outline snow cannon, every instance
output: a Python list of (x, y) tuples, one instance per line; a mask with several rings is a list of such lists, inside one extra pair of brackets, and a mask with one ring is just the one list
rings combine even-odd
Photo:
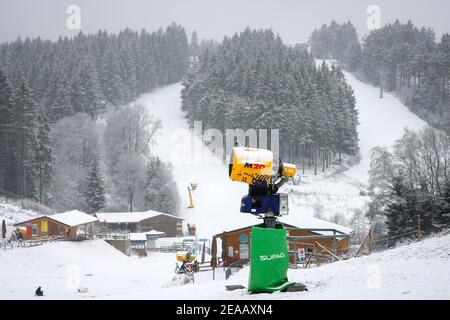
[[(244, 213), (248, 213), (256, 215), (265, 215), (270, 218), (288, 214), (288, 198), (287, 194), (277, 193), (279, 188), (290, 179), (296, 175), (296, 166), (289, 163), (283, 163), (281, 160), (275, 161), (273, 153), (271, 150), (235, 146), (232, 151), (229, 168), (229, 178), (233, 181), (245, 183), (249, 185), (249, 193), (242, 198), (240, 211)], [(272, 228), (274, 223), (270, 223)], [(269, 223), (269, 219), (265, 220)]]
[(196, 259), (196, 255), (191, 253), (188, 251), (181, 251), (177, 252), (176, 253), (176, 259), (178, 262), (182, 262), (185, 261), (189, 263), (195, 260)]
[(264, 223), (257, 226), (252, 226), (250, 245), (250, 269), (248, 290), (253, 293), (259, 293), (279, 291), (284, 291), (296, 284), (288, 281), (287, 274), (289, 259), (286, 240), (287, 233), (282, 224), (277, 222), (277, 217), (288, 214), (288, 194), (278, 193), (280, 187), (296, 175), (296, 165), (284, 163), (279, 159), (275, 159), (272, 151), (261, 149), (241, 147), (237, 142), (232, 151), (229, 168), (229, 178), (233, 181), (245, 183), (249, 185), (248, 195), (244, 196), (241, 201), (240, 212), (253, 214), (264, 219)]

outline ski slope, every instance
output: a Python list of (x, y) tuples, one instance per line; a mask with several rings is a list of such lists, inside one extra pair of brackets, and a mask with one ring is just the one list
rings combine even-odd
[[(210, 160), (214, 158), (202, 142), (200, 136), (195, 136), (189, 128), (181, 108), (180, 92), (182, 88), (181, 84), (174, 84), (151, 92), (140, 97), (137, 102), (148, 107), (149, 112), (161, 120), (163, 127), (157, 139), (157, 145), (152, 147), (152, 152), (166, 161), (172, 162), (178, 189), (182, 198), (181, 213), (188, 223), (196, 223), (199, 234), (208, 237), (216, 233), (256, 223), (258, 221), (255, 217), (239, 213), (240, 198), (248, 191), (244, 184), (228, 181), (228, 169), (224, 164), (201, 160)], [(402, 136), (404, 128), (417, 129), (426, 126), (424, 122), (412, 113), (392, 94), (386, 93), (383, 99), (379, 99), (379, 89), (359, 81), (351, 73), (344, 72), (345, 77), (354, 90), (360, 122), (358, 127), (360, 143), (361, 161), (348, 169), (336, 167), (315, 177), (310, 171), (299, 186), (287, 185), (281, 191), (290, 193), (290, 217), (282, 218), (293, 224), (300, 218), (317, 214), (329, 219), (337, 213), (349, 219), (356, 210), (364, 210), (370, 198), (361, 194), (361, 190), (368, 184), (370, 164), (370, 150), (377, 146), (391, 146)], [(187, 187), (192, 182), (198, 183), (198, 188), (193, 194), (195, 209), (187, 209), (188, 203)], [(328, 65), (334, 61), (327, 61)]]
[[(414, 114), (393, 95), (385, 92), (383, 98), (379, 99), (379, 88), (367, 84), (360, 81), (349, 72), (343, 72), (347, 81), (353, 89), (356, 100), (356, 108), (359, 114), (359, 123), (358, 128), (360, 152), (360, 160), (358, 164), (346, 163), (342, 166), (332, 165), (328, 171), (315, 176), (309, 171), (301, 184), (297, 186), (288, 186), (291, 194), (291, 204), (295, 210), (305, 215), (312, 215), (317, 214), (329, 219), (337, 214), (343, 216), (348, 222), (356, 211), (365, 212), (370, 198), (366, 195), (366, 187), (369, 181), (370, 159), (370, 151), (375, 147), (380, 146), (390, 148), (402, 137), (405, 128), (412, 130), (418, 130), (426, 126), (426, 123)], [(336, 63), (333, 59), (324, 61), (329, 65)], [(321, 64), (323, 60), (316, 60), (317, 65)]]
[[(315, 268), (289, 270), (288, 275), (289, 280), (304, 283), (310, 291), (293, 293), (249, 294), (246, 290), (226, 291), (225, 285), (241, 284), (247, 287), (248, 277), (248, 268), (243, 269), (226, 280), (222, 268), (216, 269), (216, 280), (212, 280), (212, 271), (195, 273), (195, 284), (176, 285), (172, 282), (174, 265), (174, 253), (151, 253), (145, 258), (127, 257), (101, 240), (78, 242), (68, 242), (52, 243), (36, 247), (0, 251), (0, 299), (191, 299), (221, 299), (225, 300), (244, 299), (413, 299), (450, 299), (450, 235), (436, 237), (367, 256), (341, 261)], [(40, 285), (44, 291), (44, 297), (34, 297), (34, 291)], [(78, 288), (87, 289), (87, 292), (78, 292)]]
[[(247, 193), (247, 185), (232, 182), (228, 178), (228, 168), (214, 158), (209, 149), (204, 146), (199, 136), (194, 135), (193, 131), (189, 129), (187, 122), (180, 108), (181, 104), (180, 92), (182, 88), (181, 84), (174, 84), (154, 91), (141, 96), (137, 102), (149, 107), (149, 113), (162, 120), (162, 129), (157, 139), (157, 145), (152, 146), (151, 152), (172, 163), (174, 176), (182, 200), (180, 214), (188, 223), (196, 224), (199, 236), (208, 238), (217, 233), (247, 225), (259, 223), (257, 219), (253, 216), (241, 214), (239, 210), (241, 197)], [(188, 192), (187, 188), (191, 182), (198, 183), (198, 187), (193, 194), (195, 208), (188, 209)]]
[(350, 72), (344, 72), (345, 77), (353, 89), (355, 97), (357, 101), (357, 109), (359, 113), (359, 122), (358, 131), (360, 142), (360, 149), (361, 159), (360, 163), (350, 168), (346, 173), (347, 176), (351, 177), (364, 184), (368, 183), (369, 178), (370, 160), (370, 153), (371, 149), (377, 146), (386, 147), (390, 148), (394, 145), (395, 141), (402, 137), (405, 128), (412, 130), (419, 130), (427, 125), (426, 123), (413, 113), (396, 97), (389, 93), (383, 93), (384, 98), (379, 98), (379, 88), (368, 85), (358, 80)]

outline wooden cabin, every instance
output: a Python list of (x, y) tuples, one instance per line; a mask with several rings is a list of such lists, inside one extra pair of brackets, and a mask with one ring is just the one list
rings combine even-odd
[(97, 226), (106, 231), (114, 231), (143, 232), (147, 232), (153, 230), (157, 230), (164, 233), (168, 237), (183, 236), (183, 230), (182, 225), (184, 219), (170, 214), (150, 210), (145, 212), (130, 212), (108, 213), (97, 213), (96, 215), (98, 219)]
[[(304, 222), (296, 225), (280, 222), (284, 229), (288, 230), (287, 244), (289, 248), (291, 264), (293, 261), (293, 253), (295, 249), (298, 252), (309, 252), (316, 243), (318, 243), (337, 256), (343, 256), (347, 254), (350, 246), (350, 237), (353, 230), (336, 224), (312, 217), (307, 217)], [(222, 263), (226, 266), (233, 263), (246, 264), (250, 258), (251, 231), (252, 225), (229, 231), (214, 235), (212, 241), (212, 264), (216, 266)], [(218, 248), (218, 240), (221, 239), (221, 249)]]
[(76, 210), (57, 214), (41, 216), (36, 218), (15, 224), (14, 227), (22, 227), (26, 230), (23, 234), (23, 240), (30, 240), (34, 238), (37, 238), (53, 236), (63, 236), (70, 240), (76, 240), (80, 230), (87, 239), (93, 235), (92, 224), (98, 219), (90, 215)]
[(139, 256), (146, 256), (147, 254), (147, 237), (145, 233), (130, 233), (129, 237), (130, 243), (130, 247), (131, 253), (135, 254)]

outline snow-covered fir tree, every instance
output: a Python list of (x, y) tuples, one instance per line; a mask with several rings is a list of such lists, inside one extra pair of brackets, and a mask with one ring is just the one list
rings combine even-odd
[(36, 182), (37, 197), (40, 203), (47, 203), (48, 196), (47, 192), (51, 182), (52, 176), (52, 171), (54, 164), (54, 159), (52, 147), (52, 141), (50, 137), (50, 131), (51, 131), (48, 120), (43, 110), (41, 110), (38, 115), (37, 121), (38, 125), (37, 131), (36, 142), (34, 153), (34, 169), (33, 169)]
[(86, 193), (85, 192), (86, 208), (88, 213), (95, 213), (102, 209), (105, 205), (105, 195), (104, 182), (100, 172), (99, 164), (98, 160), (94, 160), (91, 165), (91, 169), (88, 176), (88, 181)]
[[(192, 66), (188, 75), (183, 83), (182, 98), (182, 110), (187, 112), (189, 122), (202, 121), (206, 128), (229, 129), (280, 129), (282, 157), (291, 161), (305, 160), (317, 170), (323, 170), (330, 165), (335, 154), (344, 154), (354, 155), (358, 153), (358, 141), (357, 132), (358, 116), (356, 110), (356, 102), (351, 88), (347, 85), (340, 69), (336, 68), (329, 69), (326, 65), (316, 68), (314, 60), (303, 47), (290, 48), (284, 45), (280, 37), (275, 35), (271, 30), (247, 30), (230, 38), (226, 37), (221, 45), (214, 50), (204, 52)], [(340, 107), (335, 106), (339, 101)]]

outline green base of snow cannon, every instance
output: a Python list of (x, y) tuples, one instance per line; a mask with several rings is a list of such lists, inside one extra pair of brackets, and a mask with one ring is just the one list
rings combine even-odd
[(283, 229), (280, 224), (276, 224), (274, 228), (266, 228), (262, 225), (252, 227), (251, 237), (250, 273), (249, 278), (248, 291), (252, 293), (269, 293), (277, 291), (283, 291), (290, 286), (296, 284), (293, 282), (289, 282), (287, 278), (287, 274), (289, 262), (289, 256), (286, 241), (287, 231)]

